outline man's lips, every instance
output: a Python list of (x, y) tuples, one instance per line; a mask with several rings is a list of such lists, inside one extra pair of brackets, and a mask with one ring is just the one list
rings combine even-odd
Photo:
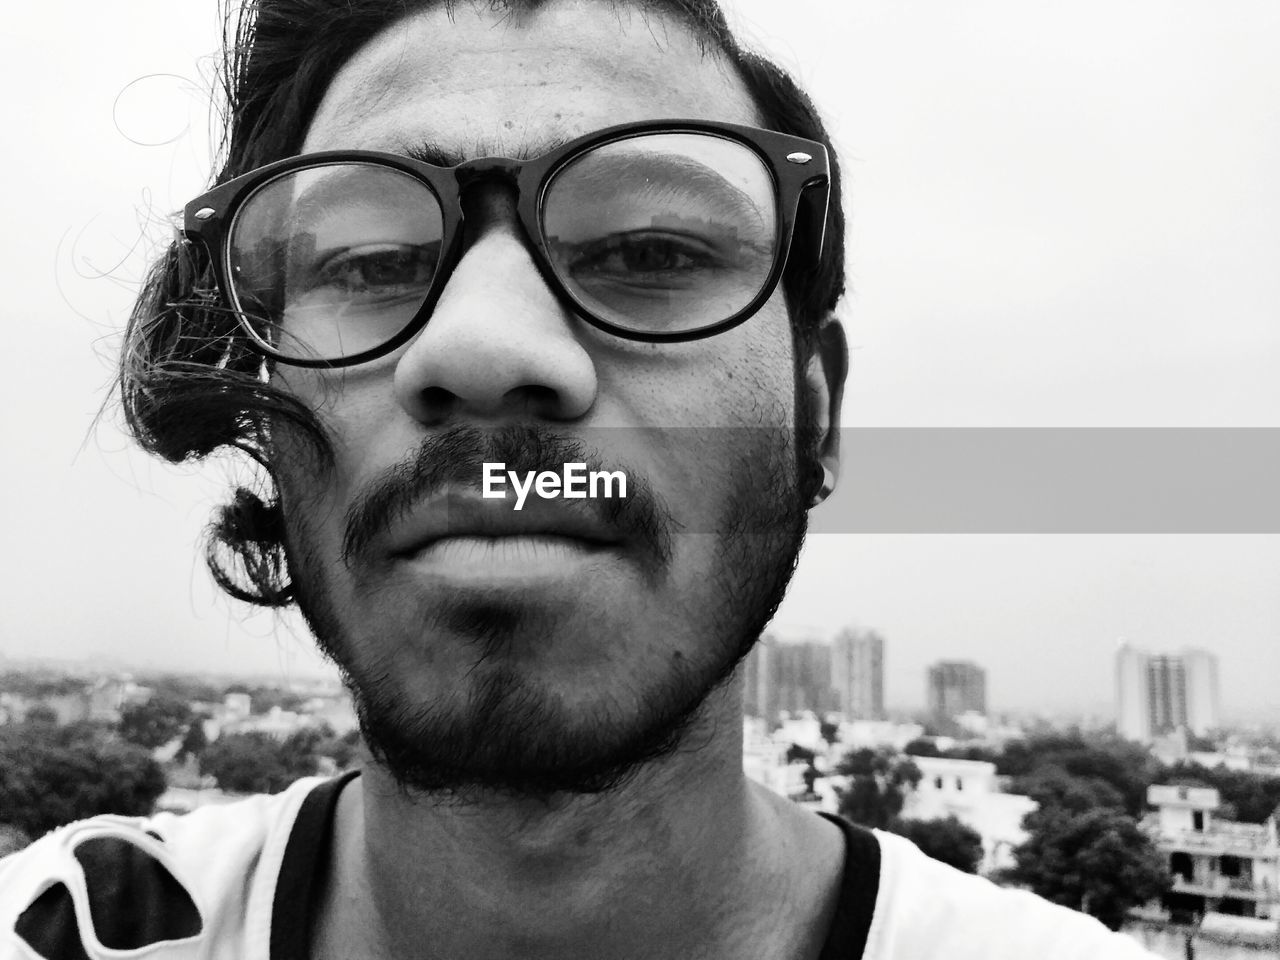
[(455, 538), (562, 538), (592, 547), (621, 547), (624, 539), (619, 531), (596, 516), (590, 506), (581, 501), (529, 499), (521, 511), (514, 511), (514, 499), (488, 499), (471, 490), (454, 490), (427, 498), (400, 517), (374, 547), (398, 559), (412, 557), (443, 541)]

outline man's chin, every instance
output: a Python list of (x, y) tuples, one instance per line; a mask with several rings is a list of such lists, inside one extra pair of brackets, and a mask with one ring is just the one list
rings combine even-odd
[[(361, 625), (355, 631), (337, 630), (329, 619), (307, 618), (322, 649), (338, 666), (351, 671), (357, 663), (375, 664), (402, 681), (402, 692), (411, 702), (429, 689), (443, 696), (456, 695), (480, 671), (491, 668), (515, 668), (533, 684), (546, 683), (552, 689), (575, 678), (613, 674), (620, 679), (632, 675), (627, 661), (646, 649), (657, 655), (659, 642), (667, 639), (659, 628), (667, 621), (646, 610), (640, 593), (619, 597), (589, 593), (567, 596), (501, 591), (461, 591), (438, 595), (389, 588), (361, 602), (351, 620)], [(637, 624), (646, 628), (637, 634)]]
[(559, 794), (595, 794), (618, 788), (644, 766), (668, 756), (678, 748), (719, 679), (670, 676), (665, 689), (630, 701), (628, 708), (616, 703), (566, 703), (566, 697), (509, 666), (486, 665), (469, 676), (464, 691), (426, 703), (408, 696), (386, 677), (362, 678), (346, 671), (362, 732), (374, 760), (408, 791), (464, 802), (493, 797), (545, 798)]

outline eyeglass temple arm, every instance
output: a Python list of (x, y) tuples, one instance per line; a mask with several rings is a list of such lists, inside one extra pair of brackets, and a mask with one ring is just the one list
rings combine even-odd
[(792, 251), (796, 246), (794, 236), (801, 235), (809, 249), (803, 251), (811, 257), (815, 266), (822, 254), (825, 243), (825, 237), (830, 199), (830, 183), (828, 175), (822, 174), (806, 182), (801, 188), (796, 212), (797, 218), (793, 232)]

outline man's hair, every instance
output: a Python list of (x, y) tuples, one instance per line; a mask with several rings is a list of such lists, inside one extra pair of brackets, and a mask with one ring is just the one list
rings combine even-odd
[[(239, 484), (230, 503), (218, 509), (207, 533), (206, 560), (217, 583), (233, 597), (262, 606), (285, 606), (294, 600), (284, 554), (284, 524), (272, 470), (272, 435), (286, 430), (327, 465), (333, 449), (314, 412), (269, 382), (267, 363), (250, 348), (233, 315), (221, 305), (206, 251), (199, 245), (176, 239), (151, 268), (129, 321), (120, 362), (119, 385), (127, 427), (145, 450), (172, 462), (199, 460), (222, 448), (239, 450), (263, 469), (257, 491)], [(362, 45), (408, 14), (455, 0), (246, 0), (236, 16), (228, 11), (222, 77), (226, 112), (217, 184), (300, 151), (310, 123), (335, 73)], [(716, 0), (612, 0), (618, 4), (672, 18), (690, 29), (703, 49), (721, 57), (743, 81), (767, 128), (825, 143), (830, 154), (832, 181), (824, 244), (820, 257), (808, 244), (812, 233), (799, 224), (782, 282), (792, 323), (797, 369), (812, 352), (820, 325), (835, 307), (844, 290), (844, 233), (839, 172), (834, 149), (812, 102), (787, 73), (771, 61), (738, 45)], [(491, 7), (517, 15), (537, 9), (549, 0), (491, 0)], [(798, 443), (806, 446), (802, 423)]]

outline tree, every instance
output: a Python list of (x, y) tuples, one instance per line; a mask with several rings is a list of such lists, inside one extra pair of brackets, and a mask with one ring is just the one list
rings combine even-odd
[(37, 837), (57, 826), (98, 814), (149, 815), (155, 800), (166, 788), (164, 774), (145, 749), (113, 739), (108, 732), (83, 724), (60, 728), (26, 723), (0, 728), (0, 817), (29, 837)]
[(903, 748), (903, 752), (911, 756), (932, 757), (941, 757), (941, 752), (934, 741), (928, 738), (918, 738), (911, 741)]
[(951, 815), (944, 819), (917, 820), (913, 819), (899, 819), (889, 823), (888, 830), (910, 840), (926, 855), (967, 873), (976, 873), (983, 858), (983, 848), (981, 835)]
[(1013, 851), (1016, 866), (1007, 873), (1007, 879), (1024, 885), (1045, 899), (1095, 916), (1110, 929), (1119, 930), (1129, 909), (1165, 894), (1171, 882), (1164, 860), (1134, 820), (1115, 808), (1096, 809), (1077, 814), (1052, 808), (1027, 816), (1028, 840)]
[(201, 761), (201, 771), (214, 777), (222, 790), (240, 793), (277, 793), (302, 777), (316, 773), (316, 762), (313, 750), (315, 745), (310, 732), (300, 731), (281, 743), (261, 732), (224, 735), (207, 747)]
[(338, 737), (329, 726), (325, 724), (320, 728), (327, 733), (318, 744), (315, 751), (316, 755), (330, 758), (338, 770), (349, 769), (356, 761), (360, 755), (361, 740), (359, 731), (355, 728)]
[(805, 764), (806, 768), (802, 775), (804, 780), (806, 793), (813, 794), (818, 773), (815, 765), (816, 755), (814, 751), (793, 743), (789, 747), (786, 755), (787, 763), (792, 764), (799, 762)]
[(186, 703), (200, 702), (217, 703), (223, 699), (222, 689), (205, 679), (175, 674), (153, 674), (145, 677), (143, 682), (154, 690), (155, 694), (179, 700)]
[(49, 672), (6, 671), (0, 674), (0, 690), (18, 695), (26, 699), (39, 700), (48, 697), (63, 696), (80, 692), (86, 687), (86, 679)]
[(942, 752), (942, 756), (950, 758), (993, 763), (997, 760), (998, 754), (989, 748), (976, 745), (967, 745), (969, 746), (958, 747)]
[(787, 764), (802, 762), (810, 764), (814, 763), (816, 756), (814, 751), (798, 744), (793, 743), (788, 746), (786, 757)]
[(184, 736), (179, 750), (178, 757), (183, 758), (190, 756), (198, 759), (203, 756), (209, 742), (204, 731), (203, 721), (197, 717), (190, 723)]
[(836, 774), (849, 777), (848, 786), (837, 789), (840, 815), (864, 826), (884, 829), (900, 814), (905, 802), (906, 793), (916, 788), (921, 776), (920, 770), (909, 758), (900, 756), (889, 750), (873, 750), (865, 748), (847, 753), (837, 767)]
[(34, 705), (28, 709), (24, 715), (24, 723), (31, 726), (55, 726), (58, 722), (58, 715), (55, 709), (46, 703), (41, 702)]
[(1030, 774), (1016, 779), (1015, 792), (1023, 794), (1036, 801), (1039, 809), (1028, 815), (1029, 818), (1065, 814), (1071, 816), (1092, 810), (1106, 808), (1124, 810), (1124, 799), (1112, 785), (1104, 780), (1088, 777), (1075, 777), (1056, 766), (1038, 767)]
[(1190, 732), (1187, 737), (1187, 750), (1195, 752), (1205, 752), (1210, 753), (1217, 750), (1217, 745), (1212, 738), (1198, 735)]
[(988, 762), (996, 762), (998, 756), (990, 749), (975, 745), (958, 746), (945, 750), (941, 750), (932, 739), (922, 737), (911, 741), (903, 748), (903, 752), (909, 755), (924, 757), (937, 757)]
[(1014, 792), (1025, 792), (1025, 778), (1043, 768), (1057, 768), (1073, 777), (1105, 781), (1120, 795), (1126, 813), (1136, 818), (1145, 810), (1147, 786), (1158, 776), (1159, 766), (1141, 746), (1115, 738), (1100, 738), (1086, 742), (1077, 734), (1050, 734), (1007, 744), (1003, 752), (995, 759), (998, 774), (1015, 777)]
[(192, 710), (188, 703), (171, 696), (156, 694), (145, 702), (130, 704), (122, 711), (119, 723), (119, 732), (124, 739), (148, 749), (153, 749), (169, 742), (182, 735), (191, 725), (193, 718)]

